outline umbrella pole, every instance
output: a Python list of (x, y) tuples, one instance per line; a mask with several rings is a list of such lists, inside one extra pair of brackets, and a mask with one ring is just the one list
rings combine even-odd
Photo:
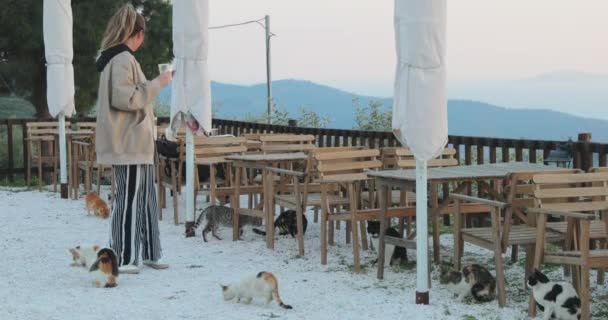
[(416, 159), (416, 241), (417, 277), (416, 304), (429, 304), (428, 265), (428, 227), (427, 204), (427, 161)]
[(59, 147), (60, 173), (60, 191), (62, 200), (68, 198), (67, 172), (66, 144), (65, 121), (65, 115), (61, 112), (58, 119), (59, 125), (58, 131)]
[(191, 130), (188, 127), (186, 130), (186, 230), (194, 224), (194, 150), (193, 135)]

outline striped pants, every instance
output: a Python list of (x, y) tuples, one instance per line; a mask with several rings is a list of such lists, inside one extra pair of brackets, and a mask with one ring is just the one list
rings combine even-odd
[(154, 181), (154, 165), (149, 165), (113, 165), (116, 186), (115, 203), (112, 214), (110, 242), (110, 246), (117, 254), (119, 265), (138, 265), (140, 246), (142, 246), (142, 260), (158, 260), (161, 256), (161, 250), (158, 223), (158, 210)]

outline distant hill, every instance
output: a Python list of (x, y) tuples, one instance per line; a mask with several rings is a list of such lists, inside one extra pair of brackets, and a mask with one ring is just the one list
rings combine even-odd
[(0, 119), (13, 118), (31, 118), (35, 116), (36, 112), (35, 107), (31, 103), (26, 100), (16, 97), (0, 97)]
[[(575, 139), (578, 133), (591, 132), (595, 142), (608, 142), (608, 121), (574, 116), (556, 111), (536, 109), (512, 109), (469, 100), (450, 100), (448, 103), (449, 133), (456, 135), (558, 140)], [(328, 116), (331, 121), (328, 127), (350, 129), (355, 125), (355, 110), (351, 100), (357, 95), (342, 90), (308, 81), (294, 80), (273, 81), (273, 94), (276, 105), (280, 108), (286, 110), (295, 117), (299, 114), (299, 106), (305, 106), (322, 115)], [(266, 92), (265, 84), (245, 86), (212, 82), (212, 97), (214, 104), (219, 104), (218, 117), (241, 119), (247, 114), (260, 114), (266, 111)], [(387, 110), (392, 107), (392, 98), (359, 96), (360, 104), (366, 105), (373, 100), (381, 102)], [(161, 94), (161, 99), (169, 101), (170, 89), (164, 89)]]

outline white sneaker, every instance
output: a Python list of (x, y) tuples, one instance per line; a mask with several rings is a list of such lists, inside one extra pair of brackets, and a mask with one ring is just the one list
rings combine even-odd
[(140, 272), (140, 268), (138, 266), (132, 265), (124, 265), (117, 268), (119, 269), (119, 273), (128, 274), (137, 274)]
[(149, 260), (145, 260), (144, 259), (143, 264), (151, 268), (156, 269), (165, 269), (169, 268), (169, 264), (164, 263), (160, 262), (160, 260), (155, 261)]

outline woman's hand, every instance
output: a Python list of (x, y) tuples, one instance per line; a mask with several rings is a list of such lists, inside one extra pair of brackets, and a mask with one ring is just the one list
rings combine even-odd
[(172, 79), (172, 72), (170, 71), (166, 71), (161, 74), (155, 79), (158, 83), (161, 88), (163, 88), (167, 86)]

